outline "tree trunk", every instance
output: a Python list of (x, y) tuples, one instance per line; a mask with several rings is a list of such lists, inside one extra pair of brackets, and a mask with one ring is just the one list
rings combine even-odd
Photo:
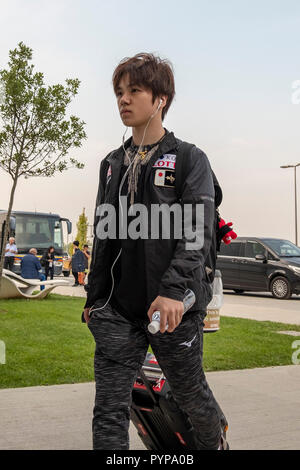
[(11, 191), (8, 210), (5, 224), (5, 228), (3, 236), (3, 243), (1, 249), (0, 270), (0, 292), (1, 290), (1, 286), (3, 269), (4, 263), (5, 251), (5, 247), (7, 243), (7, 238), (10, 226), (10, 218), (12, 210), (15, 192), (17, 184), (18, 177), (17, 173), (13, 181), (13, 185)]

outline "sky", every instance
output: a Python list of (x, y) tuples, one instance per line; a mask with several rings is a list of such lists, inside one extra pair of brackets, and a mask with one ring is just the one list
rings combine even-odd
[[(232, 221), (234, 230), (241, 236), (263, 236), (285, 238), (295, 242), (294, 174), (292, 169), (280, 169), (281, 165), (300, 163), (300, 2), (296, 0), (210, 0), (163, 1), (125, 0), (0, 0), (0, 69), (7, 67), (8, 53), (21, 41), (33, 49), (33, 61), (36, 71), (43, 72), (47, 84), (63, 83), (66, 78), (79, 78), (81, 85), (77, 96), (72, 103), (70, 111), (86, 122), (87, 138), (80, 149), (71, 150), (69, 154), (85, 164), (84, 170), (71, 169), (51, 178), (19, 179), (13, 209), (56, 213), (73, 221), (74, 237), (76, 233), (75, 224), (84, 206), (90, 225), (93, 220), (100, 162), (111, 150), (119, 147), (125, 130), (119, 116), (111, 82), (112, 72), (120, 60), (140, 52), (153, 52), (172, 61), (175, 73), (176, 97), (164, 121), (164, 126), (182, 140), (194, 143), (206, 153), (223, 190), (223, 201), (219, 211), (226, 221)], [(0, 169), (0, 209), (7, 209), (12, 181), (6, 173)], [(298, 227), (300, 227), (300, 170), (299, 166), (297, 191), (298, 201)]]

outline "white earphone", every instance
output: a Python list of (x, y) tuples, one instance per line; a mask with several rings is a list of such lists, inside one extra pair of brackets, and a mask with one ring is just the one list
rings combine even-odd
[[(121, 214), (121, 224), (123, 220), (123, 211), (121, 201), (121, 191), (126, 178), (128, 174), (130, 168), (138, 156), (142, 148), (146, 133), (148, 127), (150, 123), (153, 118), (158, 112), (160, 108), (163, 103), (163, 99), (160, 99), (157, 109), (153, 115), (151, 115), (144, 130), (144, 132), (141, 143), (135, 156), (132, 160), (127, 169), (121, 180), (119, 187), (119, 192), (118, 196), (119, 202), (119, 206)], [(94, 305), (90, 308), (89, 315), (94, 311), (104, 309), (110, 300), (114, 289), (114, 280), (113, 269), (122, 252), (122, 247), (119, 252), (112, 265), (111, 270), (112, 285), (110, 293), (108, 298), (105, 304), (101, 307), (93, 309)], [(122, 142), (123, 149), (125, 154), (127, 153), (125, 147), (125, 137), (128, 127), (126, 129), (123, 135)]]
[(163, 104), (163, 100), (161, 99), (160, 99), (159, 104), (155, 112), (151, 115), (151, 119), (157, 114), (162, 104)]

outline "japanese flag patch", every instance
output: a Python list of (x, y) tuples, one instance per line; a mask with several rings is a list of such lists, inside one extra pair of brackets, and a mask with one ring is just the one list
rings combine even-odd
[(155, 172), (154, 184), (157, 186), (168, 187), (174, 187), (175, 185), (175, 172), (171, 170), (161, 169), (157, 169)]

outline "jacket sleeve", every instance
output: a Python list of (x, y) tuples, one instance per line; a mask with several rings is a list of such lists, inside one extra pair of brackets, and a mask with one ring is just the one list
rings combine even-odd
[(101, 279), (104, 274), (105, 266), (100, 262), (100, 258), (101, 244), (104, 242), (98, 238), (96, 232), (97, 225), (99, 221), (99, 215), (97, 215), (97, 210), (98, 206), (104, 202), (105, 189), (106, 183), (106, 176), (108, 167), (108, 163), (105, 158), (100, 165), (98, 190), (96, 199), (96, 203), (94, 215), (94, 220), (93, 229), (94, 235), (91, 259), (90, 269), (88, 277), (88, 282), (85, 288), (87, 292), (87, 299), (84, 308), (91, 307), (95, 302), (99, 298), (103, 297), (103, 293), (101, 290)]
[[(185, 204), (189, 204), (191, 209), (191, 215), (190, 219), (191, 223), (188, 227), (188, 231), (192, 230), (200, 235), (197, 243), (193, 244), (184, 224), (182, 238), (178, 240), (172, 259), (168, 268), (162, 277), (159, 288), (159, 295), (165, 297), (182, 301), (187, 287), (187, 283), (193, 279), (193, 273), (200, 267), (200, 283), (206, 275), (204, 265), (205, 260), (209, 251), (212, 239), (214, 227), (215, 205), (214, 199), (215, 195), (212, 172), (207, 156), (198, 147), (193, 147), (187, 159), (187, 164), (186, 178), (183, 184), (181, 199), (182, 213), (184, 214), (186, 209)], [(197, 205), (201, 205), (198, 208), (204, 209), (202, 218), (196, 216), (196, 209)]]

